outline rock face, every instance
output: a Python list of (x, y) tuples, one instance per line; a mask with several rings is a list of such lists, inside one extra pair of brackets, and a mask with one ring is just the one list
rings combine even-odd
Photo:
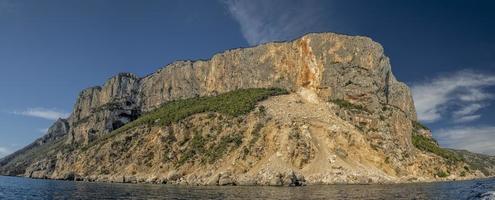
[(173, 63), (155, 73), (141, 79), (131, 74), (125, 73), (117, 75), (109, 80), (101, 87), (92, 87), (81, 92), (70, 118), (71, 128), (68, 142), (86, 144), (99, 136), (106, 134), (137, 117), (139, 113), (149, 111), (166, 102), (178, 99), (213, 95), (243, 88), (264, 88), (273, 87), (284, 88), (294, 92), (303, 89), (314, 92), (319, 99), (344, 99), (366, 107), (371, 110), (380, 109), (384, 104), (396, 107), (403, 111), (409, 119), (415, 120), (416, 116), (411, 94), (407, 86), (396, 80), (391, 71), (389, 60), (384, 54), (382, 46), (368, 38), (326, 33), (322, 34), (310, 34), (292, 42), (282, 43), (271, 43), (251, 48), (230, 50), (214, 56), (210, 61), (181, 61)]
[[(410, 140), (414, 131), (432, 135), (425, 129), (415, 130), (416, 113), (410, 91), (406, 85), (396, 80), (391, 70), (389, 59), (384, 55), (382, 46), (366, 37), (340, 35), (332, 33), (307, 34), (291, 42), (271, 43), (249, 48), (229, 50), (204, 61), (179, 61), (171, 64), (146, 77), (140, 78), (130, 73), (122, 73), (110, 79), (102, 86), (87, 88), (80, 93), (71, 116), (66, 120), (58, 120), (50, 129), (48, 134), (22, 150), (0, 160), (0, 173), (10, 175), (23, 175), (27, 177), (118, 182), (137, 182), (230, 185), (298, 185), (324, 183), (349, 183), (394, 182), (437, 180), (439, 171), (450, 171), (450, 178), (478, 176), (474, 171), (463, 171), (464, 163), (449, 164), (442, 157), (416, 149)], [(282, 88), (289, 91), (289, 95), (274, 97), (260, 103), (248, 114), (238, 117), (215, 113), (193, 115), (176, 123), (164, 126), (144, 125), (137, 128), (124, 131), (117, 136), (107, 139), (117, 129), (168, 102), (196, 97), (211, 96), (246, 88)], [(207, 163), (196, 156), (205, 152), (189, 149), (196, 147), (195, 134), (207, 139), (201, 140), (202, 147), (222, 151), (203, 155), (216, 158)], [(38, 156), (41, 151), (47, 156)]]
[(69, 124), (67, 120), (63, 119), (58, 119), (48, 130), (46, 134), (39, 140), (40, 145), (45, 143), (57, 140), (67, 135), (69, 131)]
[(102, 87), (94, 87), (83, 90), (80, 94), (74, 107), (72, 114), (69, 118), (71, 126), (67, 143), (79, 143), (86, 144), (99, 136), (106, 134), (137, 118), (140, 112), (140, 107), (138, 103), (139, 78), (132, 74), (122, 73), (107, 81)]

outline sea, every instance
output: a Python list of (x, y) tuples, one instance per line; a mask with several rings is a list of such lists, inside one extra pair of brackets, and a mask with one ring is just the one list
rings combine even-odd
[(472, 199), (495, 200), (495, 178), (464, 181), (459, 181), (428, 183), (394, 184), (348, 185), (315, 185), (299, 187), (240, 186), (193, 186), (171, 185), (133, 184), (82, 182), (47, 180), (0, 176), (0, 199), (251, 199), (301, 199), (305, 200), (312, 199), (450, 199)]

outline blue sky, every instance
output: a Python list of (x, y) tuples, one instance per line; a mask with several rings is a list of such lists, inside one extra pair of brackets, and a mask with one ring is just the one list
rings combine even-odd
[(42, 135), (55, 119), (70, 114), (78, 92), (87, 87), (101, 84), (110, 77), (120, 72), (130, 72), (143, 76), (152, 72), (175, 60), (190, 59), (204, 59), (227, 49), (250, 46), (269, 41), (292, 39), (308, 32), (320, 32), (325, 31), (368, 36), (381, 43), (391, 60), (394, 73), (398, 79), (412, 87), (420, 120), (433, 129), (433, 133), (442, 145), (491, 154), (495, 154), (495, 133), (493, 101), (495, 97), (495, 19), (494, 4), (489, 1), (424, 0), (412, 1), (381, 0), (365, 1), (267, 0), (128, 1), (124, 0), (0, 0), (0, 157), (22, 147)]

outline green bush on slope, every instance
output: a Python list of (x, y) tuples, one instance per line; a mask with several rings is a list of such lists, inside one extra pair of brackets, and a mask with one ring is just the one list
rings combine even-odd
[(429, 128), (417, 121), (413, 121), (413, 128), (416, 130), (421, 129), (430, 130)]
[(255, 108), (257, 102), (261, 101), (271, 96), (286, 94), (288, 93), (286, 90), (278, 88), (255, 88), (251, 89), (242, 89), (229, 92), (215, 96), (199, 97), (181, 100), (171, 101), (154, 110), (123, 126), (99, 140), (105, 140), (117, 134), (134, 128), (143, 125), (154, 125), (161, 126), (176, 122), (192, 115), (205, 112), (216, 112), (234, 116), (238, 116), (246, 114)]
[(441, 178), (443, 178), (449, 176), (449, 173), (442, 171), (440, 171), (436, 173), (437, 176)]
[(415, 147), (421, 150), (433, 153), (446, 159), (450, 164), (454, 164), (460, 161), (463, 161), (462, 157), (461, 157), (455, 153), (443, 148), (439, 147), (437, 143), (432, 139), (428, 138), (424, 136), (418, 135), (413, 134), (412, 138), (412, 142)]
[(365, 107), (361, 105), (354, 104), (346, 100), (340, 99), (334, 99), (329, 101), (337, 105), (342, 108), (352, 110), (358, 110), (367, 112), (371, 112)]
[(419, 135), (418, 132), (422, 129), (426, 130), (430, 130), (429, 128), (422, 124), (416, 121), (413, 121), (413, 127), (412, 142), (415, 147), (420, 150), (433, 153), (437, 155), (446, 159), (449, 164), (455, 164), (459, 162), (464, 161), (463, 158), (456, 153), (451, 151), (447, 149), (441, 148), (436, 141), (432, 138), (427, 137), (422, 135)]

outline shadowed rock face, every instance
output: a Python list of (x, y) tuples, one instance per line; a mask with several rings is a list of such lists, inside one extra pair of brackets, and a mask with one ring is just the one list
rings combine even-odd
[(139, 78), (132, 74), (126, 73), (122, 73), (107, 81), (102, 87), (94, 87), (83, 90), (80, 94), (75, 106), (72, 114), (69, 118), (71, 128), (69, 132), (68, 143), (79, 143), (86, 144), (101, 135), (106, 134), (137, 118), (140, 112), (140, 106), (137, 102), (138, 100)]
[(389, 60), (384, 54), (381, 45), (366, 37), (340, 35), (331, 33), (320, 34), (310, 34), (291, 42), (271, 43), (250, 48), (230, 50), (216, 55), (211, 59), (206, 61), (181, 61), (175, 62), (156, 72), (143, 78), (139, 78), (134, 75), (126, 73), (117, 75), (109, 80), (101, 87), (92, 87), (81, 92), (69, 121), (71, 126), (69, 143), (79, 143), (86, 144), (101, 135), (108, 133), (129, 121), (135, 119), (140, 113), (151, 110), (164, 103), (172, 100), (217, 94), (243, 88), (262, 88), (275, 87), (284, 88), (290, 91), (308, 90), (315, 94), (322, 99), (344, 99), (356, 104), (362, 105), (373, 111), (380, 109), (384, 103), (398, 108), (404, 112), (408, 119), (416, 120), (416, 116), (410, 91), (406, 85), (396, 80), (391, 71)]
[(58, 119), (48, 130), (46, 134), (41, 138), (40, 143), (41, 144), (57, 140), (57, 139), (61, 138), (66, 135), (69, 131), (69, 124), (67, 120), (63, 119)]

